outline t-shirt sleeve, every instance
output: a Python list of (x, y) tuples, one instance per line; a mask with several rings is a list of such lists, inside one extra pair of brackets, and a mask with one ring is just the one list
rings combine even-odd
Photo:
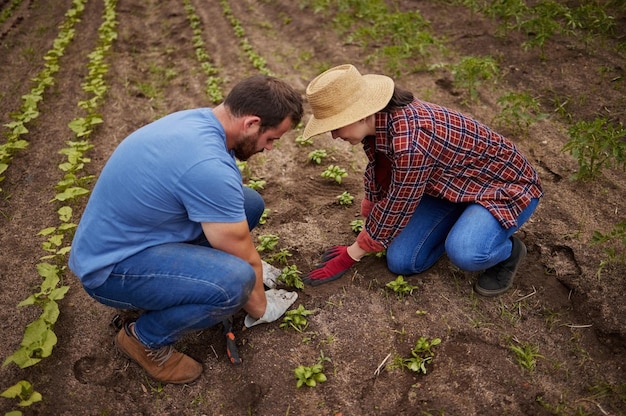
[(214, 160), (200, 162), (192, 167), (181, 177), (178, 188), (178, 196), (187, 211), (190, 220), (196, 222), (238, 222), (246, 219), (244, 207), (243, 187), (241, 175), (234, 162), (232, 164), (222, 160)]

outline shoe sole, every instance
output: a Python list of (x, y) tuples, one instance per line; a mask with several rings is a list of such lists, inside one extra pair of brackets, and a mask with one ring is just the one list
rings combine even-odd
[(474, 286), (474, 290), (479, 294), (486, 297), (492, 297), (500, 295), (504, 293), (510, 289), (513, 285), (519, 266), (526, 256), (527, 254), (527, 249), (524, 243), (516, 237), (512, 237), (517, 240), (518, 240), (522, 248), (522, 252), (520, 253), (520, 257), (513, 271), (513, 276), (510, 281), (508, 285), (503, 288), (499, 289), (485, 289), (479, 286), (477, 281)]

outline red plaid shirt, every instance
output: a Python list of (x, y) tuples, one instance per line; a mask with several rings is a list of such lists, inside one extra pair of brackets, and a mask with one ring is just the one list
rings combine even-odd
[(462, 114), (431, 103), (416, 100), (410, 104), (390, 113), (380, 112), (376, 114), (376, 136), (364, 140), (364, 149), (369, 161), (364, 174), (365, 198), (375, 203), (366, 221), (364, 230), (372, 240), (370, 245), (387, 247), (395, 236), (399, 234), (409, 221), (424, 194), (456, 203), (478, 203), (490, 211), (504, 228), (516, 227), (518, 214), (530, 203), (531, 198), (540, 198), (543, 194), (540, 179), (533, 168), (512, 142), (477, 121)]

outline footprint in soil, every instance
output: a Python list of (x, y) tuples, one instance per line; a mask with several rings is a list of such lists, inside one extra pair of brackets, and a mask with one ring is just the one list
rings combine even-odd
[(114, 370), (112, 360), (108, 358), (93, 356), (86, 356), (81, 358), (74, 363), (73, 370), (75, 378), (80, 382), (84, 384), (90, 384), (105, 385), (109, 379), (114, 374)]

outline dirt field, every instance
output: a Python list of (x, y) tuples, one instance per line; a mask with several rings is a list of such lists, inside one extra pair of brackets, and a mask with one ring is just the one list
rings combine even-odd
[[(21, 410), (27, 415), (626, 415), (626, 265), (612, 264), (596, 275), (606, 247), (590, 244), (594, 230), (606, 233), (625, 218), (626, 179), (623, 170), (607, 171), (590, 183), (569, 180), (579, 167), (573, 157), (562, 151), (570, 123), (602, 116), (616, 123), (626, 123), (625, 76), (626, 7), (608, 9), (615, 18), (615, 34), (584, 42), (575, 36), (554, 36), (542, 48), (522, 49), (528, 35), (514, 31), (499, 37), (497, 22), (444, 0), (391, 2), (399, 12), (418, 10), (447, 49), (424, 59), (416, 57), (390, 76), (423, 99), (463, 111), (491, 125), (501, 109), (496, 100), (507, 91), (526, 91), (538, 99), (549, 118), (532, 125), (527, 135), (509, 135), (539, 171), (546, 193), (535, 215), (519, 233), (529, 250), (513, 289), (497, 299), (482, 298), (471, 291), (476, 276), (455, 270), (445, 257), (426, 273), (405, 278), (418, 289), (400, 301), (385, 285), (398, 277), (387, 271), (384, 258), (369, 256), (337, 282), (299, 290), (298, 304), (314, 312), (304, 333), (279, 328), (279, 322), (242, 331), (243, 313), (235, 317), (237, 340), (244, 364), (235, 367), (227, 360), (221, 327), (190, 335), (176, 346), (204, 364), (205, 372), (193, 385), (159, 385), (114, 349), (110, 320), (118, 312), (92, 301), (68, 270), (63, 283), (71, 288), (60, 304), (61, 314), (54, 330), (59, 340), (51, 357), (23, 370), (13, 364), (0, 368), (0, 392), (22, 380), (29, 380), (44, 400)], [(57, 166), (65, 160), (58, 152), (72, 136), (67, 124), (81, 113), (77, 103), (86, 96), (81, 87), (102, 19), (103, 1), (89, 0), (61, 61), (54, 85), (46, 90), (39, 117), (29, 125), (28, 148), (16, 154), (0, 184), (0, 282), (0, 357), (3, 361), (19, 347), (26, 326), (41, 313), (36, 306), (18, 307), (41, 283), (36, 267), (44, 253), (39, 230), (59, 224), (54, 186), (64, 176)], [(86, 171), (96, 176), (117, 144), (135, 129), (175, 110), (213, 105), (204, 93), (206, 76), (200, 68), (192, 41), (194, 35), (182, 0), (117, 1), (117, 38), (108, 56), (107, 95), (99, 111), (104, 121), (88, 139), (94, 145)], [(258, 72), (241, 45), (244, 38), (273, 74), (285, 79), (303, 93), (307, 83), (323, 69), (352, 62), (364, 73), (387, 73), (389, 61), (370, 57), (387, 44), (384, 38), (365, 47), (332, 25), (332, 16), (290, 0), (193, 1), (206, 47), (225, 93), (237, 80)], [(278, 249), (290, 250), (289, 264), (306, 273), (329, 245), (352, 243), (355, 236), (349, 223), (359, 217), (364, 157), (362, 151), (325, 136), (316, 138), (313, 146), (299, 146), (294, 139), (301, 133), (293, 130), (270, 152), (255, 156), (248, 164), (253, 176), (267, 181), (261, 192), (271, 213), (254, 235), (279, 235)], [(7, 124), (31, 87), (72, 1), (24, 0), (0, 26), (0, 123)], [(481, 84), (478, 99), (466, 104), (467, 93), (453, 84), (453, 74), (446, 69), (419, 70), (441, 62), (453, 63), (466, 56), (492, 56), (498, 61), (502, 78)], [(409, 356), (419, 337), (442, 339), (426, 375), (392, 365)], [(295, 367), (314, 365), (323, 355), (327, 383), (296, 389)], [(511, 346), (536, 346), (536, 369), (523, 370)], [(346, 168), (348, 175), (339, 185), (319, 176), (330, 163)], [(306, 158), (313, 149), (326, 149), (329, 155), (319, 166)], [(352, 207), (339, 206), (336, 197), (346, 190), (356, 198)], [(0, 414), (18, 409), (16, 400), (0, 398)], [(246, 37), (237, 37), (232, 18), (240, 22)], [(77, 222), (84, 199), (74, 209)], [(0, 0), (3, 11), (13, 2)], [(230, 20), (222, 7), (230, 3)]]

